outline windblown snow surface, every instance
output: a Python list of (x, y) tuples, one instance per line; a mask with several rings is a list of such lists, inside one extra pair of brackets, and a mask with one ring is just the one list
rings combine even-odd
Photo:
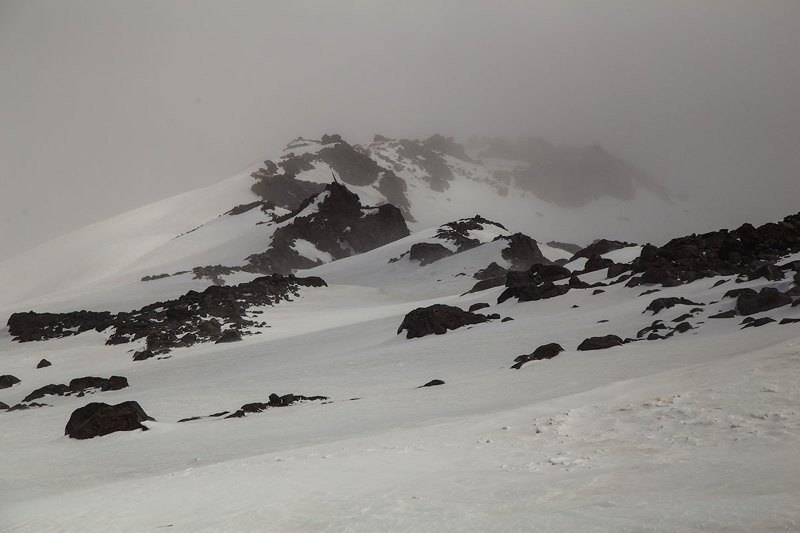
[[(602, 295), (585, 288), (545, 301), (495, 303), (503, 287), (461, 296), (477, 281), (471, 275), (498, 255), (500, 244), (491, 242), (422, 267), (407, 260), (388, 263), (415, 243), (431, 238), (432, 228), (378, 249), (297, 274), (322, 276), (329, 287), (303, 289), (292, 301), (261, 309), (266, 327), (234, 344), (201, 344), (172, 351), (167, 358), (133, 362), (130, 354), (144, 343), (106, 346), (104, 334), (93, 332), (45, 342), (13, 343), (7, 329), (0, 330), (0, 374), (16, 375), (22, 383), (0, 391), (0, 401), (13, 405), (35, 388), (81, 376), (126, 376), (131, 387), (87, 396), (44, 397), (47, 407), (0, 413), (0, 529), (7, 531), (454, 531), (760, 531), (800, 529), (800, 332), (797, 324), (740, 329), (739, 320), (706, 320), (706, 315), (732, 308), (733, 300), (721, 298), (732, 282), (712, 289), (716, 277), (639, 297), (643, 287), (609, 286)], [(182, 275), (141, 283), (140, 276), (197, 264), (241, 260), (262, 238), (253, 233), (256, 219), (215, 217), (232, 206), (223, 193), (240, 187), (234, 179), (203, 196), (179, 197), (67, 237), (49, 248), (83, 246), (98, 251), (77, 270), (46, 257), (47, 247), (19, 258), (3, 272), (32, 272), (31, 279), (18, 277), (0, 306), (0, 321), (21, 310), (130, 309), (211, 284)], [(644, 309), (654, 297), (679, 296), (706, 303), (697, 329), (660, 341), (638, 342), (600, 351), (578, 352), (575, 348), (585, 337), (610, 334), (633, 337), (654, 318)], [(135, 399), (155, 421), (146, 423), (149, 431), (122, 432), (79, 442), (63, 435), (71, 412), (91, 401), (115, 403)], [(396, 331), (406, 312), (438, 302), (465, 308), (478, 301), (492, 304), (482, 311), (511, 318), (410, 340)], [(330, 402), (307, 402), (233, 419), (204, 418), (178, 424), (179, 419), (236, 409), (247, 402), (263, 402), (271, 392), (329, 396)], [(519, 370), (509, 369), (515, 357), (553, 341), (567, 350), (551, 360), (530, 362)], [(177, 220), (174, 210), (201, 202), (207, 218)], [(206, 223), (188, 237), (208, 235), (177, 249), (175, 236)], [(657, 315), (667, 323), (688, 310), (678, 305)], [(800, 317), (800, 306), (776, 310), (771, 317)], [(638, 250), (614, 251), (616, 261), (632, 260)], [(541, 246), (550, 259), (566, 258), (562, 251)], [(758, 288), (768, 283), (762, 279), (735, 286)], [(39, 271), (47, 279), (45, 288), (33, 285)], [(246, 281), (254, 276), (241, 272), (228, 282)], [(590, 283), (602, 278), (597, 271), (581, 277)], [(445, 385), (417, 388), (435, 378)], [(53, 366), (35, 369), (43, 357)], [(239, 217), (261, 217), (257, 209)]]

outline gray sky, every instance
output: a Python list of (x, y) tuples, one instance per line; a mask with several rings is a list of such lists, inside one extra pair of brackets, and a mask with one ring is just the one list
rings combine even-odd
[(799, 1), (509, 1), (341, 2), (265, 1), (0, 1), (0, 260), (72, 229), (173, 194), (218, 181), (272, 154), (294, 136), (338, 132), (358, 143), (378, 132), (392, 136), (536, 134), (557, 142), (602, 143), (694, 201), (713, 209), (720, 225), (770, 221), (800, 209), (800, 11)]

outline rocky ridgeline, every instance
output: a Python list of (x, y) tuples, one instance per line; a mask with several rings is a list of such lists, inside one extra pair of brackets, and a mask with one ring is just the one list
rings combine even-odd
[(295, 210), (279, 222), (288, 222), (276, 230), (266, 251), (249, 256), (245, 270), (267, 273), (288, 273), (295, 269), (309, 268), (321, 264), (321, 260), (303, 255), (297, 246), (297, 241), (303, 241), (315, 247), (317, 251), (328, 255), (334, 260), (365, 252), (406, 236), (410, 233), (400, 210), (391, 204), (385, 204), (379, 207), (367, 207), (362, 205), (357, 195), (341, 184), (331, 183), (326, 186), (324, 191), (303, 201)]
[[(264, 324), (255, 320), (258, 312), (247, 313), (250, 308), (256, 306), (270, 306), (298, 295), (301, 287), (321, 287), (327, 284), (319, 277), (300, 278), (275, 274), (257, 278), (253, 281), (232, 286), (210, 286), (201, 292), (191, 291), (174, 300), (153, 303), (138, 310), (120, 313), (80, 311), (65, 313), (40, 313), (32, 312), (14, 313), (8, 320), (9, 333), (19, 342), (37, 341), (76, 335), (89, 330), (104, 331), (109, 328), (113, 330), (107, 341), (110, 345), (126, 343), (146, 338), (146, 351), (151, 355), (163, 354), (177, 347), (191, 346), (196, 343), (221, 340), (228, 331), (244, 334), (243, 328)], [(139, 353), (139, 359), (148, 358)]]
[(691, 282), (698, 279), (723, 275), (741, 275), (753, 279), (760, 277), (775, 280), (784, 276), (774, 265), (782, 256), (800, 251), (800, 213), (785, 217), (781, 222), (765, 224), (757, 228), (747, 223), (734, 230), (722, 230), (698, 235), (694, 234), (672, 240), (663, 246), (645, 245), (639, 257), (633, 261), (632, 268), (636, 276), (629, 281), (630, 286), (637, 284), (658, 284), (668, 287)]
[[(383, 167), (362, 151), (350, 145), (338, 135), (324, 135), (320, 141), (297, 139), (287, 146), (288, 153), (276, 162), (271, 160), (265, 161), (265, 165), (251, 175), (256, 181), (252, 187), (253, 192), (281, 207), (291, 210), (297, 209), (306, 198), (324, 191), (324, 185), (296, 178), (304, 171), (314, 170), (316, 163), (326, 163), (341, 179), (344, 183), (355, 186), (373, 185), (387, 198), (388, 202), (396, 206), (411, 220), (409, 201), (405, 193), (407, 188), (405, 181), (398, 177), (391, 169)], [(302, 152), (309, 147), (315, 148), (322, 144), (322, 149)]]

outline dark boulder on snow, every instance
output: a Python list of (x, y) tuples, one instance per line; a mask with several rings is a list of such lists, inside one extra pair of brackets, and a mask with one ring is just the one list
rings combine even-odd
[(565, 350), (557, 343), (550, 343), (538, 347), (530, 354), (521, 355), (515, 358), (515, 364), (510, 368), (515, 369), (520, 369), (525, 364), (531, 361), (539, 360), (552, 359)]
[(789, 324), (800, 323), (800, 318), (790, 318), (786, 317), (788, 318), (784, 318), (778, 323), (781, 325), (785, 325)]
[(695, 328), (688, 322), (683, 322), (679, 323), (674, 329), (677, 333), (684, 333)]
[(242, 340), (242, 336), (238, 331), (234, 330), (227, 330), (214, 342), (217, 344), (226, 343), (237, 342)]
[(509, 271), (506, 277), (506, 287), (521, 287), (529, 285), (535, 285), (547, 281), (551, 282), (569, 278), (573, 273), (565, 267), (554, 264), (537, 264), (524, 271)]
[(495, 262), (491, 262), (486, 268), (477, 271), (473, 276), (475, 279), (482, 280), (501, 278), (505, 278), (508, 271), (504, 268), (499, 265)]
[(784, 279), (785, 275), (782, 269), (772, 264), (767, 263), (755, 268), (747, 273), (748, 280), (753, 280), (761, 278), (771, 281), (779, 281)]
[(94, 402), (78, 409), (73, 412), (65, 428), (65, 434), (72, 438), (79, 439), (88, 439), (120, 431), (130, 431), (139, 429), (148, 430), (142, 423), (148, 421), (154, 421), (154, 419), (148, 416), (136, 401), (128, 401), (116, 405)]
[(729, 310), (727, 311), (719, 312), (719, 313), (712, 315), (711, 315), (707, 318), (716, 319), (725, 319), (732, 318), (736, 315), (735, 310)]
[(516, 286), (507, 288), (498, 298), (498, 303), (501, 303), (511, 298), (516, 298), (521, 302), (537, 301), (543, 299), (548, 299), (566, 294), (571, 288), (565, 284), (557, 285), (548, 281), (537, 285)]
[(428, 307), (414, 309), (405, 316), (396, 333), (400, 334), (403, 330), (407, 331), (406, 339), (417, 338), (432, 334), (440, 335), (445, 333), (449, 330), (453, 330), (464, 326), (486, 322), (489, 320), (486, 316), (465, 311), (457, 307), (440, 304), (436, 304)]
[(35, 390), (24, 398), (22, 402), (29, 402), (33, 400), (41, 398), (47, 395), (55, 395), (59, 396), (70, 395), (75, 395), (82, 396), (97, 389), (104, 392), (118, 390), (125, 388), (129, 386), (127, 379), (121, 376), (113, 376), (106, 378), (89, 376), (72, 379), (68, 385), (62, 384), (50, 384)]
[(647, 307), (644, 311), (652, 311), (654, 315), (658, 313), (662, 310), (671, 308), (677, 305), (691, 305), (695, 306), (704, 305), (687, 299), (682, 297), (663, 297), (654, 299)]
[(419, 387), (417, 388), (421, 388), (430, 387), (443, 385), (446, 383), (442, 380), (438, 379), (435, 379), (430, 381)]
[(604, 258), (597, 254), (593, 255), (589, 256), (584, 266), (583, 271), (585, 273), (593, 272), (602, 269), (609, 268), (615, 264), (611, 259)]
[(41, 359), (38, 363), (36, 367), (38, 369), (44, 368), (52, 365), (52, 363), (45, 359)]
[[(279, 395), (275, 393), (271, 393), (268, 398), (268, 402), (254, 402), (243, 405), (241, 408), (225, 417), (226, 419), (235, 418), (242, 418), (248, 414), (259, 413), (268, 409), (275, 408), (287, 407), (299, 402), (328, 400), (329, 398), (325, 396), (307, 396), (292, 394)], [(208, 416), (212, 417), (221, 416), (228, 413), (223, 412)], [(200, 417), (193, 417), (190, 419), (196, 419)]]
[(155, 356), (150, 350), (145, 349), (141, 350), (135, 352), (133, 356), (133, 361), (141, 361), (149, 359)]
[(420, 266), (425, 266), (444, 258), (454, 254), (453, 252), (441, 244), (437, 243), (429, 243), (423, 242), (412, 245), (409, 251), (409, 260), (420, 262)]
[(0, 389), (9, 388), (21, 382), (18, 378), (12, 375), (0, 375)]
[(505, 276), (500, 277), (492, 278), (482, 280), (476, 283), (466, 294), (478, 292), (490, 289), (496, 287), (504, 285), (506, 280)]
[(635, 244), (622, 241), (618, 241), (605, 239), (600, 239), (595, 241), (591, 244), (575, 253), (570, 261), (580, 258), (585, 258), (587, 259), (594, 255), (602, 255), (612, 251), (631, 246), (635, 246)]
[(767, 287), (762, 289), (756, 294), (752, 294), (748, 292), (744, 292), (739, 295), (736, 302), (736, 311), (741, 315), (746, 316), (788, 305), (792, 303), (792, 298), (772, 287)]
[(38, 313), (32, 311), (28, 312), (12, 313), (7, 322), (11, 336), (20, 342), (37, 341), (74, 335), (91, 330), (102, 331), (113, 325), (114, 319), (113, 315), (108, 312), (77, 311), (66, 313)]
[(750, 321), (743, 325), (741, 329), (745, 329), (749, 327), (759, 327), (764, 325), (770, 323), (776, 322), (776, 320), (770, 317), (763, 317)]
[(607, 278), (615, 278), (631, 270), (631, 265), (614, 263), (608, 266), (607, 274)]
[(6, 404), (2, 402), (0, 402), (0, 410), (7, 410), (11, 407)]
[(491, 306), (487, 303), (483, 302), (477, 302), (479, 303), (472, 304), (468, 309), (468, 311), (472, 313), (473, 312), (478, 311), (478, 310), (490, 307)]
[(605, 335), (607, 336), (590, 337), (581, 342), (577, 349), (579, 351), (600, 350), (623, 345), (624, 341), (617, 335)]
[(504, 240), (508, 242), (508, 246), (501, 251), (501, 256), (506, 260), (510, 262), (512, 270), (524, 270), (538, 264), (547, 265), (554, 264), (550, 260), (545, 257), (539, 249), (537, 241), (522, 233), (516, 233), (509, 236), (500, 236), (494, 240)]

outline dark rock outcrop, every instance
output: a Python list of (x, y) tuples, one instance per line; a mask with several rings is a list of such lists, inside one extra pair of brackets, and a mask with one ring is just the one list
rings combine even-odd
[(94, 402), (78, 409), (73, 412), (65, 428), (65, 434), (72, 438), (79, 439), (88, 439), (120, 431), (130, 431), (139, 429), (148, 430), (142, 423), (148, 421), (154, 421), (154, 419), (148, 416), (136, 401), (128, 401), (116, 405)]
[(0, 375), (0, 389), (9, 388), (21, 382), (17, 377), (12, 375)]
[(43, 397), (47, 395), (56, 395), (60, 396), (69, 395), (77, 395), (81, 396), (87, 393), (91, 393), (95, 389), (102, 391), (110, 391), (123, 389), (129, 386), (127, 379), (121, 376), (113, 376), (107, 378), (88, 376), (79, 378), (72, 379), (68, 385), (62, 384), (50, 384), (35, 390), (24, 398), (22, 402), (29, 402)]
[(532, 284), (521, 286), (508, 287), (498, 298), (498, 303), (501, 303), (511, 298), (516, 298), (521, 302), (527, 302), (556, 297), (565, 294), (570, 290), (569, 286), (564, 284), (556, 285), (549, 281), (538, 284)]
[(432, 334), (440, 335), (452, 330), (469, 325), (487, 322), (489, 319), (483, 315), (471, 313), (457, 307), (440, 304), (436, 304), (428, 307), (418, 308), (406, 314), (396, 333), (400, 334), (403, 330), (407, 331), (406, 339), (417, 338)]
[(767, 287), (755, 294), (743, 292), (738, 296), (736, 303), (736, 311), (741, 315), (746, 316), (770, 310), (779, 307), (791, 304), (792, 298), (772, 287)]
[(508, 242), (508, 246), (501, 251), (501, 256), (511, 263), (511, 270), (525, 270), (530, 268), (535, 265), (552, 265), (553, 263), (543, 255), (536, 240), (522, 233), (516, 233), (509, 236), (500, 236), (494, 240), (503, 240)]
[[(20, 336), (20, 340), (30, 340), (54, 338), (73, 334), (71, 329), (66, 329), (68, 325), (82, 331), (87, 331), (97, 324), (97, 317), (114, 330), (106, 342), (112, 345), (126, 343), (145, 338), (148, 351), (156, 355), (165, 353), (174, 348), (187, 345), (190, 341), (199, 342), (216, 341), (221, 334), (223, 325), (240, 330), (249, 326), (260, 325), (248, 313), (249, 307), (271, 305), (290, 300), (290, 296), (297, 296), (301, 287), (321, 287), (326, 285), (322, 279), (315, 277), (300, 278), (276, 274), (257, 278), (249, 282), (231, 286), (209, 286), (203, 292), (191, 291), (174, 300), (153, 303), (138, 310), (116, 314), (106, 313), (68, 313), (60, 314), (44, 313), (45, 319), (40, 321), (38, 313), (16, 313), (9, 319)], [(89, 321), (85, 324), (75, 321), (80, 315)]]
[(644, 311), (652, 311), (654, 315), (659, 313), (662, 310), (671, 308), (677, 305), (689, 305), (698, 306), (704, 304), (697, 303), (682, 297), (663, 297), (654, 299), (647, 307)]
[[(248, 414), (259, 413), (271, 408), (287, 407), (298, 402), (313, 401), (322, 401), (330, 399), (325, 396), (310, 396), (296, 395), (291, 393), (283, 395), (270, 394), (267, 402), (255, 402), (246, 404), (233, 413), (224, 417), (228, 419), (233, 418), (242, 418)], [(216, 416), (221, 416), (221, 413)]]
[(624, 341), (617, 335), (605, 335), (607, 336), (592, 337), (588, 338), (581, 342), (577, 349), (579, 351), (600, 350), (623, 345)]
[(508, 271), (504, 268), (499, 265), (495, 262), (491, 262), (486, 268), (477, 271), (473, 276), (475, 279), (482, 280), (501, 278), (504, 279)]
[(474, 312), (479, 310), (482, 309), (490, 307), (491, 306), (487, 303), (483, 302), (473, 304), (468, 308), (468, 312)]
[(215, 342), (216, 344), (237, 342), (242, 340), (242, 337), (239, 331), (233, 330), (226, 330)]
[(570, 260), (574, 260), (578, 258), (584, 258), (588, 259), (594, 256), (599, 256), (620, 249), (631, 246), (635, 246), (635, 244), (622, 241), (603, 239), (599, 239), (586, 247), (576, 252)]
[(423, 242), (423, 243), (414, 243), (409, 250), (409, 260), (420, 262), (420, 266), (425, 266), (446, 257), (453, 255), (452, 251), (441, 244), (437, 243), (431, 243)]
[(538, 347), (530, 354), (521, 355), (515, 358), (515, 364), (510, 368), (515, 369), (520, 369), (525, 364), (531, 361), (539, 360), (552, 359), (564, 350), (558, 343), (550, 343)]
[(289, 273), (296, 269), (308, 268), (321, 264), (319, 260), (301, 255), (295, 248), (295, 241), (303, 240), (312, 244), (320, 251), (331, 256), (334, 260), (365, 252), (406, 236), (410, 233), (400, 210), (389, 203), (378, 207), (366, 207), (361, 204), (358, 196), (341, 184), (331, 182), (320, 195), (309, 197), (294, 211), (283, 219), (284, 225), (275, 230), (267, 251), (249, 256), (245, 270), (262, 273)]
[(36, 368), (39, 369), (51, 366), (53, 364), (52, 363), (45, 359), (41, 359), (37, 365)]
[(753, 275), (761, 269), (760, 275), (777, 277), (777, 272), (764, 264), (773, 264), (783, 256), (800, 251), (800, 213), (783, 218), (782, 222), (765, 224), (757, 228), (747, 223), (734, 230), (721, 230), (699, 235), (695, 234), (675, 239), (660, 247), (646, 244), (640, 255), (633, 263), (634, 272), (648, 275), (653, 282), (658, 283), (662, 280), (678, 284), (691, 282), (697, 279), (722, 275)]
[(114, 317), (110, 312), (77, 311), (66, 313), (36, 313), (32, 311), (15, 313), (10, 316), (7, 323), (11, 337), (20, 342), (38, 341), (75, 335), (91, 330), (102, 331), (113, 325)]

